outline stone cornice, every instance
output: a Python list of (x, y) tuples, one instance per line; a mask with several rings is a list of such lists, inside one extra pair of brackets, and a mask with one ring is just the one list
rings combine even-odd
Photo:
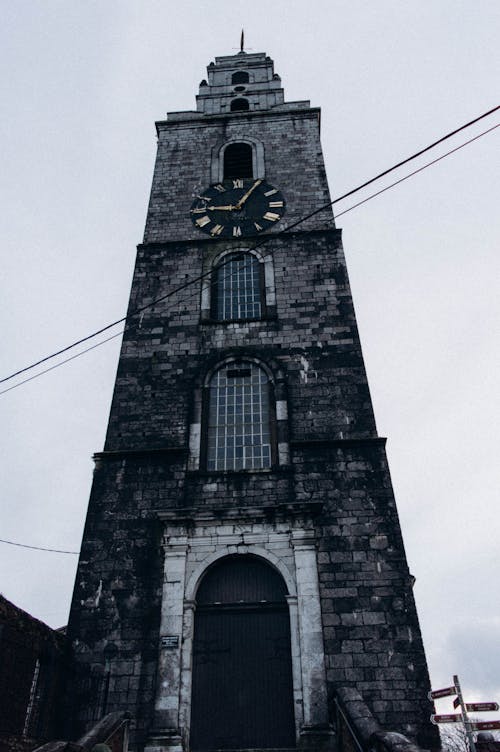
[(185, 447), (174, 446), (155, 449), (143, 449), (121, 450), (111, 450), (95, 453), (93, 456), (94, 461), (99, 461), (101, 460), (110, 461), (148, 457), (158, 457), (175, 454), (187, 454), (187, 448)]

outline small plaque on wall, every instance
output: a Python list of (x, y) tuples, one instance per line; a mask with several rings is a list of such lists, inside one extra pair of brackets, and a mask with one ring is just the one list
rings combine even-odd
[(179, 637), (176, 635), (161, 636), (161, 647), (170, 649), (179, 647)]

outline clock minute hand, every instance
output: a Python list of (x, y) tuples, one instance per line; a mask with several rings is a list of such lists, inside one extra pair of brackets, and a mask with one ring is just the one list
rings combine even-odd
[(239, 201), (236, 206), (235, 209), (240, 209), (242, 205), (243, 205), (254, 190), (262, 181), (261, 179), (258, 179), (252, 186), (243, 196)]

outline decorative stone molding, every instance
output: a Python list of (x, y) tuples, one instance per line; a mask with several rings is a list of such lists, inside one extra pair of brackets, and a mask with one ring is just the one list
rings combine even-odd
[(165, 557), (161, 628), (161, 638), (179, 636), (178, 647), (173, 639), (169, 647), (160, 647), (159, 674), (155, 707), (158, 732), (146, 752), (177, 752), (180, 738), (184, 750), (188, 750), (191, 706), (193, 633), (197, 589), (207, 569), (221, 558), (232, 555), (252, 555), (265, 560), (280, 573), (286, 584), (290, 623), (293, 694), (296, 734), (298, 742), (313, 729), (326, 728), (328, 723), (323, 646), (321, 636), (320, 604), (316, 560), (315, 533), (311, 520), (316, 510), (311, 507), (309, 516), (301, 505), (301, 514), (277, 514), (273, 520), (241, 510), (239, 518), (216, 518), (209, 513), (176, 519), (174, 514), (164, 515), (164, 543)]

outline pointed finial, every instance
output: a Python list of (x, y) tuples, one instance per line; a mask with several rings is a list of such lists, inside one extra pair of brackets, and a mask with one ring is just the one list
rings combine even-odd
[(244, 52), (244, 32), (243, 28), (241, 32), (240, 45), (240, 52)]

